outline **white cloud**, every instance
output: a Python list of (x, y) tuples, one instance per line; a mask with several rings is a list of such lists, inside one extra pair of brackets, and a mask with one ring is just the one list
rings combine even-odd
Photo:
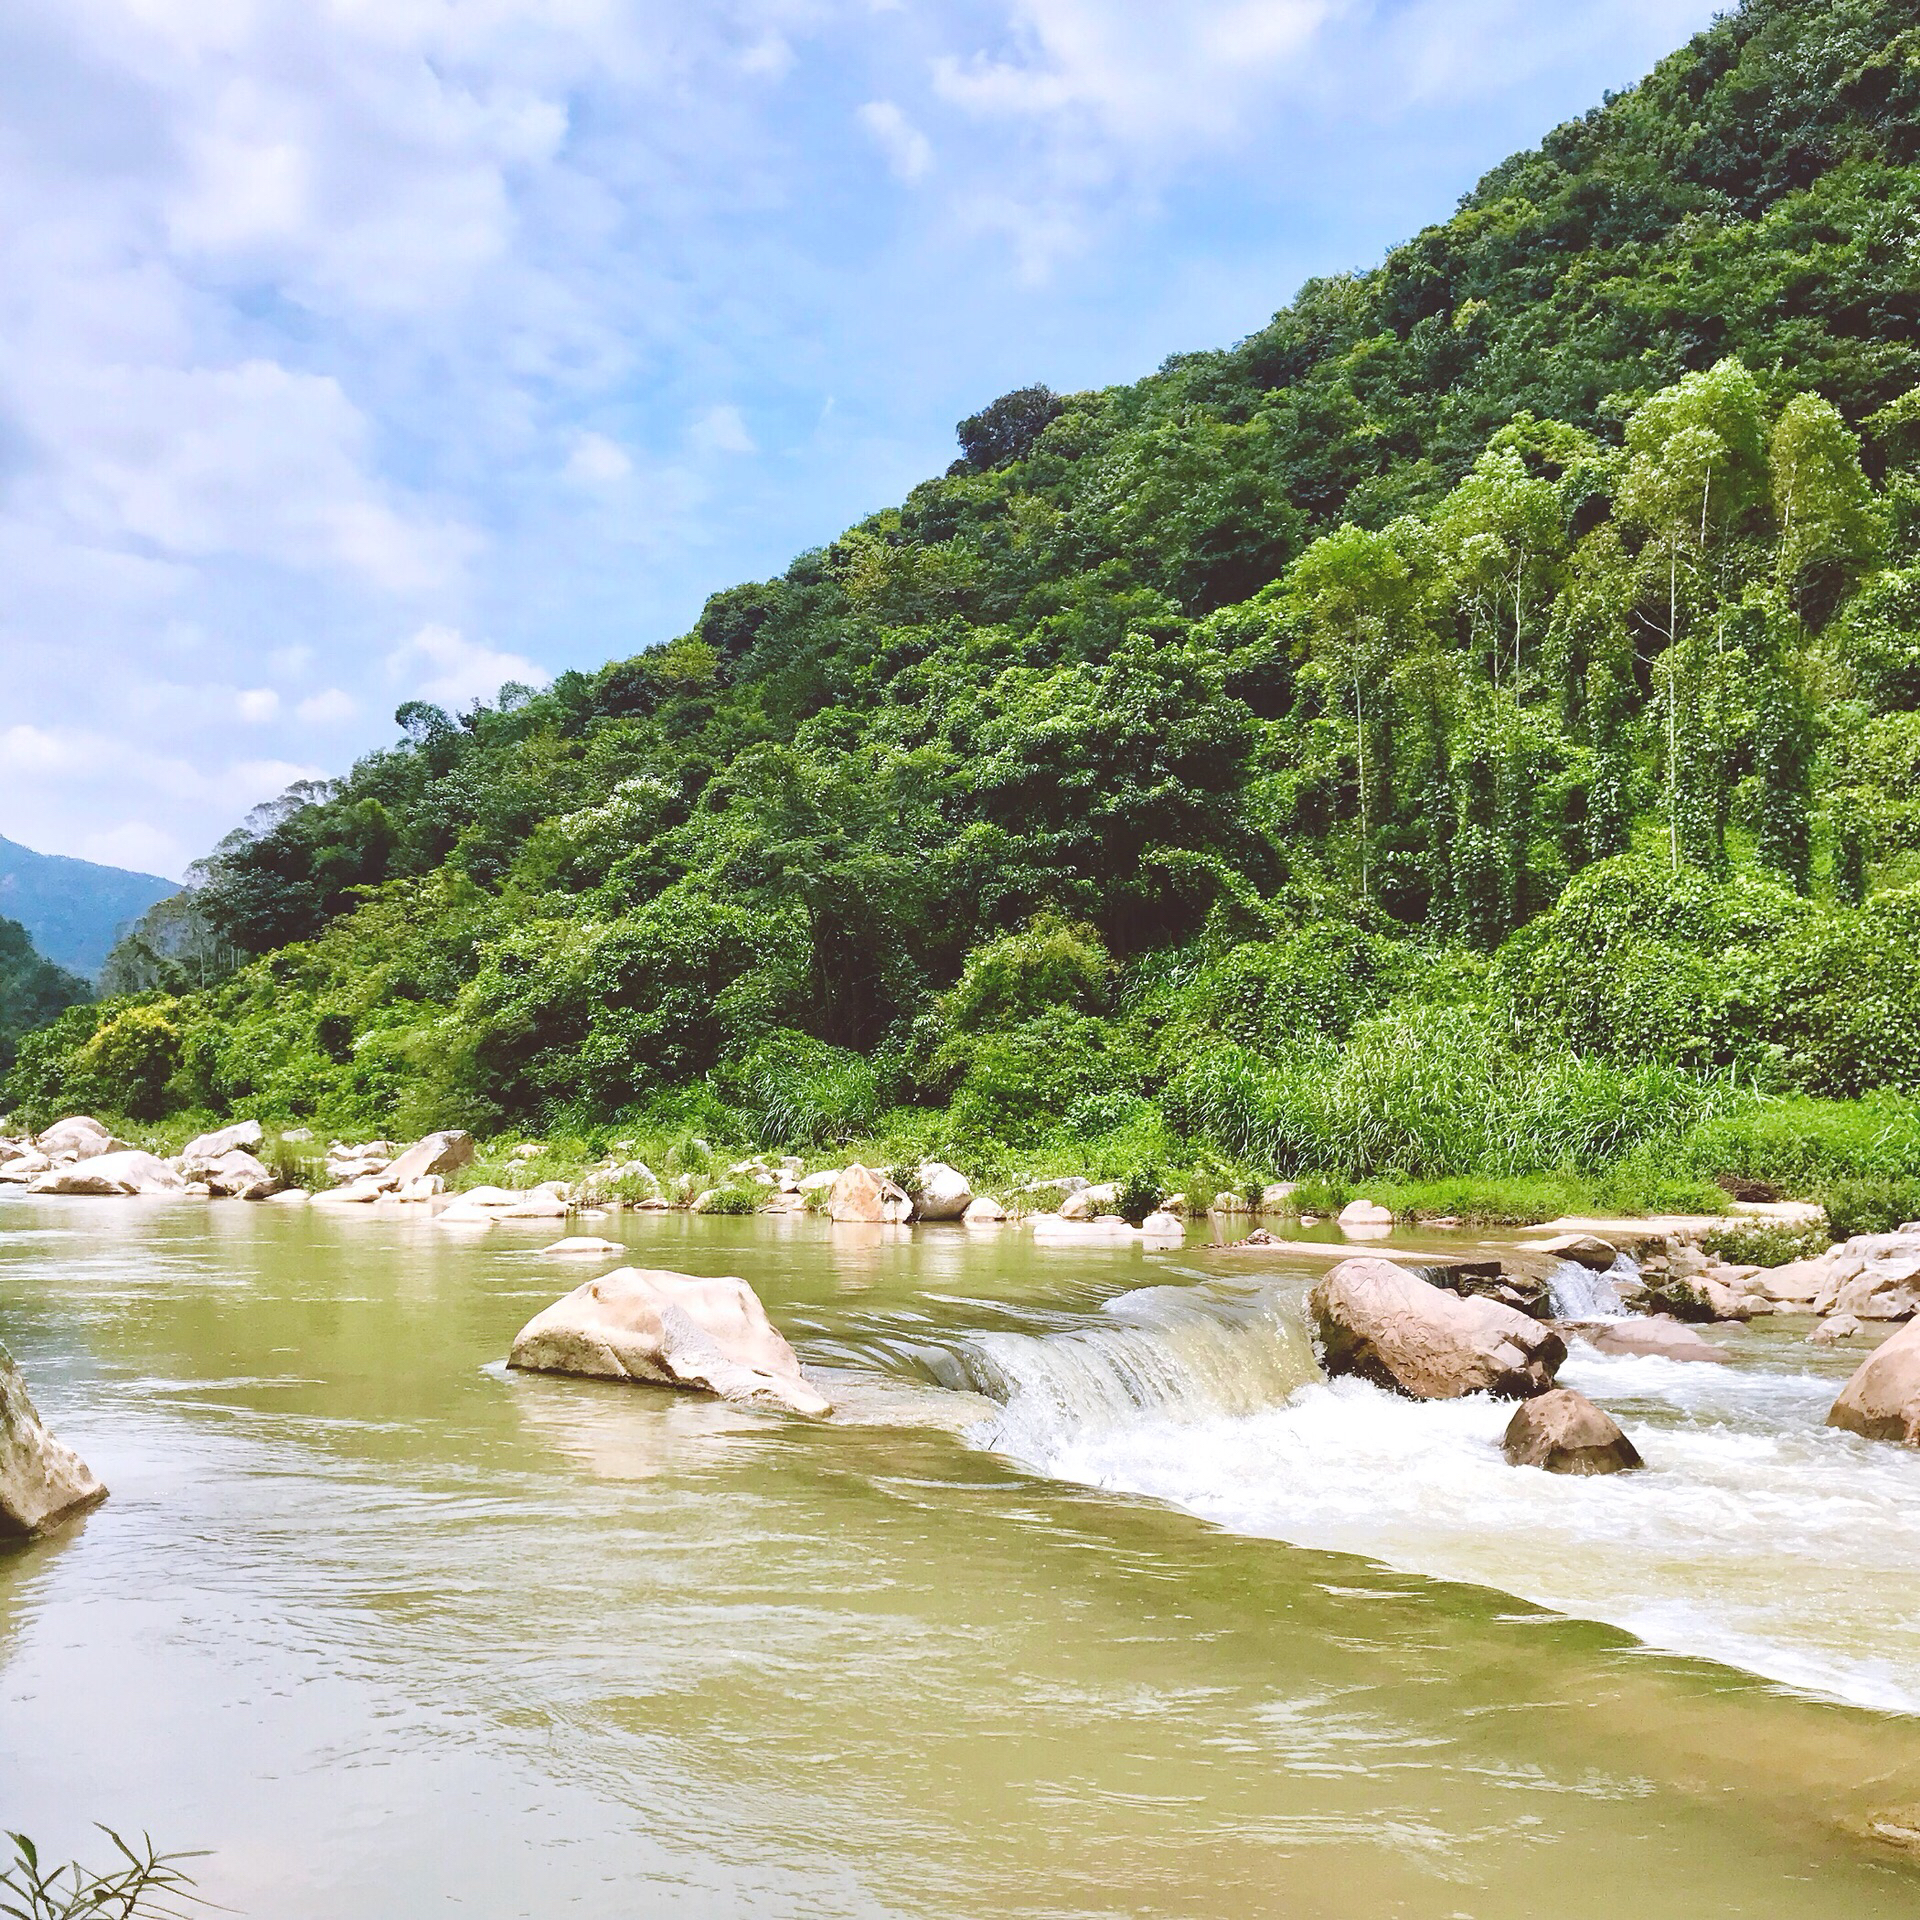
[(389, 675), (412, 696), (454, 707), (492, 698), (503, 684), (511, 682), (540, 686), (550, 677), (533, 663), (520, 656), (467, 640), (457, 629), (432, 623), (417, 631), (410, 640), (389, 658)]
[(895, 177), (907, 184), (917, 183), (927, 175), (933, 165), (933, 148), (927, 136), (911, 123), (901, 108), (893, 101), (873, 101), (858, 108), (857, 118), (880, 149)]
[(281, 704), (279, 693), (270, 687), (240, 691), (236, 696), (236, 706), (241, 719), (251, 724), (264, 724), (278, 717)]
[(592, 487), (611, 486), (627, 478), (633, 473), (633, 462), (623, 448), (606, 436), (596, 432), (581, 432), (576, 439), (565, 469), (567, 479), (581, 485)]
[(759, 451), (739, 408), (731, 404), (720, 404), (709, 409), (695, 422), (689, 437), (696, 451), (709, 454), (750, 455)]
[(331, 688), (303, 699), (295, 709), (297, 718), (307, 725), (334, 725), (353, 719), (360, 711), (359, 703), (341, 689)]

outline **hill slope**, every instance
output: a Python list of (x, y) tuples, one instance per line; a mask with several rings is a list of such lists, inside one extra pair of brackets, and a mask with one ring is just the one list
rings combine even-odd
[(0, 837), (0, 913), (21, 923), (39, 951), (64, 970), (89, 978), (99, 971), (120, 934), (158, 901), (178, 891), (177, 884), (152, 876), (60, 856), (45, 855)]
[[(1911, 8), (1865, 0), (1749, 0), (1647, 80), (1489, 174), (1456, 214), (1365, 274), (1316, 283), (1251, 339), (1096, 394), (1013, 393), (962, 425), (955, 467), (775, 579), (719, 593), (677, 642), (459, 715), (408, 705), (401, 743), (223, 844), (193, 901), (215, 944), (260, 957), (214, 990), (73, 1013), (24, 1051), (11, 1096), (36, 1108), (86, 1096), (142, 1111), (237, 1105), (377, 1126), (687, 1124), (806, 1144), (875, 1129), (906, 1145), (1061, 1142), (1108, 1164), (1225, 1153), (1256, 1172), (1697, 1171), (1771, 1180), (1920, 1166), (1920, 895), (1920, 338), (1920, 33)], [(1872, 1095), (1877, 1118), (1805, 1107)]]

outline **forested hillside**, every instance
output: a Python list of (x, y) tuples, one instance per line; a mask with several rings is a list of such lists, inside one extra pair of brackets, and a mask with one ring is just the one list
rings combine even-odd
[[(1883, 0), (1752, 0), (1629, 91), (1493, 171), (1458, 210), (1368, 273), (1312, 283), (1259, 334), (1106, 392), (1010, 394), (962, 425), (956, 464), (776, 579), (721, 591), (675, 642), (456, 714), (409, 704), (398, 745), (257, 817), (206, 864), (191, 972), (179, 936), (122, 954), (115, 979), (145, 991), (71, 1012), (24, 1049), (9, 1098), (30, 1111), (95, 1104), (139, 1117), (240, 1107), (342, 1127), (602, 1130), (673, 1118), (772, 1145), (876, 1136), (921, 1146), (1062, 1143), (1106, 1161), (1218, 1154), (1256, 1172), (1459, 1174), (1621, 1169), (1792, 1182), (1914, 1171), (1920, 1039), (1920, 9)], [(242, 964), (201, 990), (209, 952)]]

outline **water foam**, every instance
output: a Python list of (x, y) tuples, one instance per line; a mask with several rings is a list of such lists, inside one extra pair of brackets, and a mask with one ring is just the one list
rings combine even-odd
[(1506, 1466), (1498, 1445), (1513, 1408), (1483, 1399), (1418, 1405), (1350, 1379), (1327, 1384), (1313, 1368), (1296, 1296), (1273, 1288), (1257, 1299), (1200, 1287), (1123, 1296), (1099, 1325), (1042, 1336), (980, 1336), (979, 1378), (1005, 1408), (973, 1431), (973, 1440), (1059, 1479), (1161, 1499), (1234, 1531), (1365, 1556), (1398, 1570), (1487, 1585), (1561, 1612), (1612, 1624), (1665, 1651), (1715, 1658), (1794, 1687), (1884, 1709), (1920, 1713), (1920, 1458), (1823, 1427), (1834, 1384), (1810, 1374), (1600, 1355), (1578, 1344), (1561, 1378), (1613, 1410), (1648, 1462), (1642, 1474), (1578, 1480)]

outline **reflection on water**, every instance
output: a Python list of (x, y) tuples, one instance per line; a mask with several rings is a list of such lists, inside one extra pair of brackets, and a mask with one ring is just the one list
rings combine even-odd
[(652, 1391), (507, 1375), (498, 1363), (519, 1323), (573, 1281), (531, 1258), (535, 1235), (456, 1241), (417, 1222), (29, 1201), (0, 1202), (0, 1324), (48, 1413), (114, 1486), (114, 1499), (60, 1544), (0, 1556), (0, 1813), (70, 1851), (95, 1817), (216, 1850), (208, 1890), (246, 1914), (296, 1920), (460, 1910), (485, 1916), (989, 1915), (1872, 1916), (1915, 1912), (1920, 1880), (1843, 1831), (1846, 1816), (1920, 1798), (1920, 1720), (1795, 1697), (1687, 1651), (1861, 1700), (1913, 1701), (1916, 1458), (1816, 1429), (1843, 1359), (1752, 1334), (1732, 1370), (1576, 1354), (1567, 1377), (1618, 1410), (1652, 1465), (1638, 1480), (1567, 1482), (1497, 1464), (1497, 1408), (1416, 1408), (1317, 1380), (1290, 1279), (1250, 1282), (1204, 1250), (1038, 1249), (1021, 1233), (832, 1234), (818, 1223), (637, 1218), (601, 1227), (643, 1263), (746, 1275), (842, 1404), (834, 1423), (787, 1422)]

